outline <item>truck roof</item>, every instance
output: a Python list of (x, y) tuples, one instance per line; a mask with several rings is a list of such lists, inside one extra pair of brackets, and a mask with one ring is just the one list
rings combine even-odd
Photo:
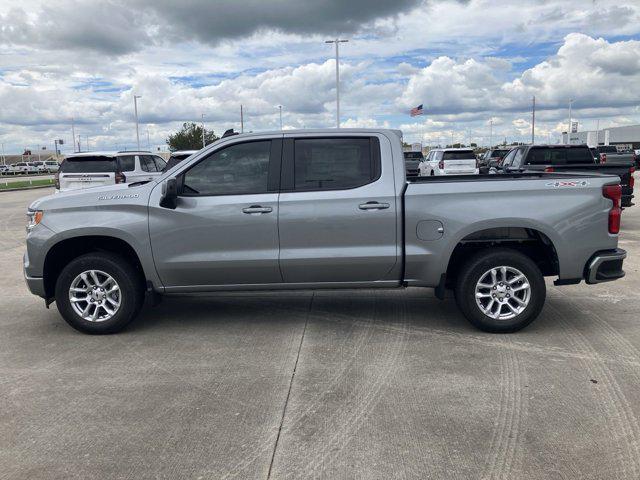
[(241, 133), (233, 137), (238, 138), (263, 135), (294, 134), (303, 134), (307, 135), (312, 134), (324, 135), (335, 134), (364, 133), (374, 134), (375, 133), (390, 133), (402, 138), (402, 131), (396, 129), (374, 128), (320, 128), (316, 129), (303, 129), (281, 130), (276, 130)]
[(139, 154), (151, 154), (151, 151), (133, 150), (130, 151), (97, 151), (79, 152), (68, 155), (66, 158), (90, 157), (101, 156), (113, 157), (118, 156), (124, 155)]

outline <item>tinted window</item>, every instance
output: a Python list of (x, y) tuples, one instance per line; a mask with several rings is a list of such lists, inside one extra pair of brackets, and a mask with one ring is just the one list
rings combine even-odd
[(369, 138), (334, 138), (330, 139), (300, 139), (295, 141), (294, 166), (294, 190), (319, 190), (346, 189), (361, 186), (370, 182), (374, 179), (376, 169), (372, 156)]
[(600, 146), (599, 148), (598, 146), (598, 151), (601, 153), (617, 153), (617, 148), (614, 146)]
[(166, 164), (165, 160), (160, 157), (157, 156), (153, 156), (153, 159), (156, 165), (156, 169), (159, 171), (163, 171), (166, 166)]
[(407, 160), (422, 160), (424, 157), (422, 153), (420, 152), (404, 152), (404, 158)]
[(98, 156), (94, 157), (68, 158), (61, 163), (60, 171), (64, 173), (91, 173), (114, 172), (116, 171), (116, 162), (114, 158)]
[(527, 161), (528, 164), (541, 165), (554, 165), (577, 164), (594, 163), (593, 158), (588, 148), (547, 148), (543, 149), (539, 148), (535, 148), (530, 151)]
[(189, 195), (223, 195), (257, 193), (266, 193), (271, 141), (259, 141), (232, 145), (216, 152), (206, 158), (187, 171), (184, 176), (183, 193)]
[(133, 156), (120, 156), (119, 159), (120, 167), (121, 171), (126, 172), (134, 171), (135, 169), (135, 157)]
[(505, 149), (506, 150), (494, 150), (490, 152), (490, 157), (503, 157), (510, 151)]
[(148, 155), (140, 155), (139, 157), (140, 161), (141, 169), (146, 172), (154, 172), (158, 171), (155, 163), (152, 156)]
[(507, 154), (507, 155), (504, 159), (502, 165), (503, 167), (510, 166), (515, 156), (516, 152), (515, 150), (514, 150)]
[(452, 160), (467, 159), (471, 159), (475, 160), (475, 156), (472, 151), (448, 151), (444, 153), (443, 160)]

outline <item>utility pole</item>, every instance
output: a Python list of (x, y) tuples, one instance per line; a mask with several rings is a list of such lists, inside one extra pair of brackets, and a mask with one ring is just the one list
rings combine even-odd
[(2, 155), (3, 165), (6, 165), (6, 158), (5, 154), (4, 143), (2, 143)]
[(244, 128), (243, 111), (243, 106), (241, 103), (240, 108), (240, 117), (241, 129), (241, 133), (243, 133)]
[(599, 146), (599, 119), (597, 119), (596, 137), (596, 147)]
[(136, 128), (136, 133), (137, 147), (138, 151), (140, 150), (139, 129), (138, 118), (137, 103), (137, 99), (142, 97), (139, 95), (135, 95), (135, 93), (133, 97), (134, 99), (134, 109)]
[(347, 43), (349, 40), (337, 38), (333, 40), (328, 40), (324, 42), (327, 44), (335, 43), (336, 70), (336, 122), (337, 128), (340, 128), (340, 94), (339, 71), (339, 43)]
[(74, 119), (72, 116), (71, 120), (72, 126), (72, 142), (74, 154), (77, 150), (76, 149), (76, 141), (74, 123)]
[(572, 104), (575, 100), (571, 99), (569, 101), (569, 126), (567, 132), (567, 144), (571, 143), (570, 137), (572, 128)]
[(147, 146), (149, 151), (151, 151), (150, 144), (150, 139), (149, 130), (150, 129), (146, 128), (147, 140)]
[(280, 127), (281, 132), (283, 128), (282, 113), (282, 105), (278, 105), (279, 111)]
[(489, 148), (493, 147), (492, 146), (492, 135), (493, 121), (494, 120), (490, 119), (490, 127)]
[(532, 136), (531, 145), (535, 144), (535, 94), (532, 99)]
[(204, 113), (201, 115), (202, 119), (202, 146), (203, 148), (206, 146), (205, 143), (205, 129), (204, 118), (205, 114)]

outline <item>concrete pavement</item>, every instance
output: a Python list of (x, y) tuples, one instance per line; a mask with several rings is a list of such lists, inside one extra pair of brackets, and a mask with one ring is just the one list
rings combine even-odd
[(157, 308), (146, 307), (141, 318), (122, 334), (98, 337), (82, 335), (69, 328), (56, 311), (28, 293), (21, 274), (26, 205), (46, 191), (5, 192), (0, 198), (0, 377), (0, 478), (60, 479), (127, 478), (279, 479), (284, 478), (370, 479), (407, 478), (640, 478), (640, 276), (640, 206), (624, 210), (621, 247), (629, 251), (624, 280), (596, 286), (581, 285), (556, 288), (549, 282), (548, 300), (540, 318), (524, 331), (510, 335), (487, 335), (472, 328), (458, 312), (451, 298), (441, 303), (429, 290), (247, 293), (165, 299)]

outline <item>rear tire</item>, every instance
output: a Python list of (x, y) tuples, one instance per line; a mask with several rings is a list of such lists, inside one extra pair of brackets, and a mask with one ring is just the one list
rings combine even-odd
[(546, 294), (546, 287), (543, 276), (539, 268), (530, 258), (515, 250), (503, 248), (482, 251), (471, 258), (460, 270), (455, 287), (455, 296), (457, 305), (468, 320), (476, 327), (484, 331), (494, 333), (509, 333), (519, 331), (536, 319), (544, 305)]
[(89, 334), (109, 334), (121, 331), (138, 315), (144, 300), (144, 289), (140, 273), (125, 259), (115, 254), (101, 252), (85, 254), (71, 261), (61, 272), (56, 282), (55, 297), (58, 310), (67, 323), (77, 330)]

